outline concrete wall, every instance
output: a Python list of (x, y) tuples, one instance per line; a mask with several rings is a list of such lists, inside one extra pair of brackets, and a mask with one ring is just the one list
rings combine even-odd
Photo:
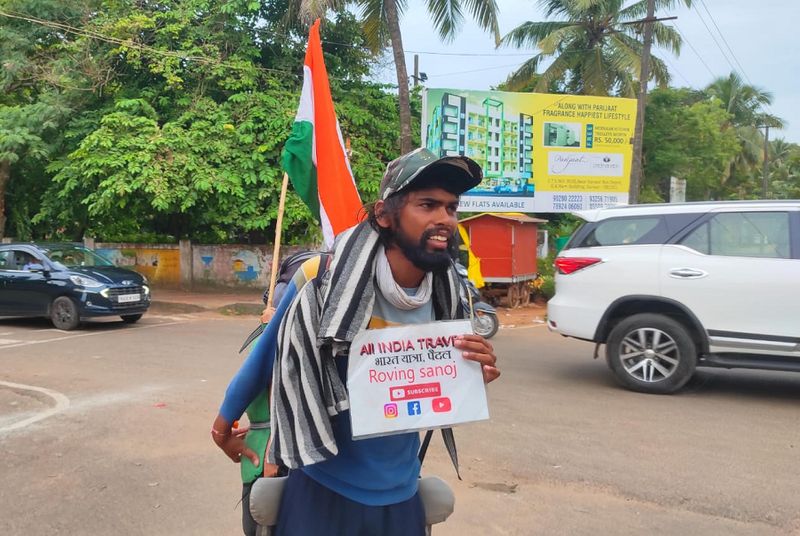
[(115, 265), (132, 269), (146, 276), (154, 286), (177, 287), (181, 285), (181, 259), (178, 245), (154, 245), (97, 243), (94, 248), (96, 252), (112, 261)]
[[(273, 254), (272, 246), (218, 245), (193, 245), (192, 250), (192, 276), (194, 285), (202, 287), (213, 287), (218, 286), (234, 288), (252, 288), (265, 289), (269, 284)], [(289, 246), (281, 248), (281, 258), (285, 257), (297, 251), (310, 248), (306, 247)]]
[[(167, 244), (161, 245), (96, 243), (88, 239), (84, 243), (119, 266), (130, 268), (147, 276), (151, 283), (156, 286), (191, 289), (195, 288), (264, 289), (269, 286), (273, 246), (228, 245), (198, 245), (184, 239), (178, 244)], [(319, 248), (315, 246), (283, 246), (281, 250), (281, 259), (297, 251)]]

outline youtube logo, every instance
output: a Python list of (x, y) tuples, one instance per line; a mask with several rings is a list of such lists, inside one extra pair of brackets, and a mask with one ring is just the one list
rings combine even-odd
[(451, 401), (449, 397), (440, 397), (432, 400), (432, 408), (434, 412), (441, 413), (446, 412), (450, 412), (452, 409)]

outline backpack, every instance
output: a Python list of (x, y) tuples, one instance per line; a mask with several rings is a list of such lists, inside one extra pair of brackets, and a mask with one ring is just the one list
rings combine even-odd
[[(318, 285), (321, 278), (327, 270), (331, 257), (331, 253), (309, 250), (295, 253), (287, 257), (281, 262), (274, 290), (273, 306), (277, 306), (285, 293), (286, 289), (297, 271), (305, 261), (320, 256), (320, 263), (317, 275), (313, 280), (315, 285)], [(266, 324), (259, 324), (250, 334), (245, 340), (238, 352), (241, 353), (264, 331)], [(269, 289), (266, 289), (262, 296), (262, 300), (265, 305), (269, 302)]]
[[(286, 288), (296, 272), (304, 262), (317, 256), (322, 256), (322, 260), (326, 260), (331, 254), (320, 251), (308, 250), (294, 253), (287, 257), (281, 262), (274, 290), (273, 305), (278, 304), (282, 298)], [(269, 295), (269, 288), (263, 292), (262, 300), (265, 305), (268, 303)], [(321, 262), (321, 266), (328, 264)]]

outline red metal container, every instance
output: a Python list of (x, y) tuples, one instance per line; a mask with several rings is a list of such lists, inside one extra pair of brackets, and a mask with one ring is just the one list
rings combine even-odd
[(504, 290), (500, 293), (508, 295), (509, 306), (515, 307), (529, 301), (529, 282), (537, 276), (537, 240), (538, 224), (548, 221), (516, 213), (484, 213), (459, 221), (467, 230), (469, 236), (471, 249), (480, 260), (481, 273), (486, 283), (491, 283), (488, 293), (496, 295), (499, 288)]

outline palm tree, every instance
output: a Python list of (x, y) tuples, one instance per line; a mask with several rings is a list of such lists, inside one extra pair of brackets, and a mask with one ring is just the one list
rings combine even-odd
[(759, 128), (766, 126), (781, 129), (785, 123), (781, 118), (764, 112), (763, 108), (772, 103), (772, 94), (765, 90), (745, 83), (737, 73), (733, 72), (729, 76), (716, 78), (706, 89), (706, 93), (720, 102), (722, 106), (730, 115), (730, 122), (723, 128), (733, 128), (741, 149), (728, 164), (721, 180), (722, 184), (726, 183), (737, 170), (743, 173), (756, 173), (762, 157), (764, 138)]
[[(517, 90), (527, 85), (536, 77), (535, 91), (546, 92), (553, 83), (562, 83), (566, 92), (590, 95), (608, 95), (613, 93), (634, 98), (641, 67), (643, 23), (633, 23), (646, 15), (647, 0), (641, 0), (623, 9), (624, 0), (539, 0), (547, 18), (557, 16), (561, 20), (550, 20), (539, 22), (524, 22), (503, 37), (501, 44), (519, 48), (528, 47), (538, 48), (539, 52), (527, 61), (510, 76), (506, 84), (510, 90)], [(676, 29), (658, 22), (653, 22), (653, 38), (656, 45), (666, 48), (677, 55), (680, 51), (681, 39)], [(665, 87), (670, 79), (666, 63), (657, 57), (650, 57), (650, 76), (660, 87)], [(679, 0), (657, 0), (656, 7), (662, 9), (673, 7)], [(537, 77), (538, 70), (542, 63), (552, 58), (552, 63)], [(680, 0), (687, 5), (691, 5), (691, 0)]]
[(735, 126), (758, 126), (767, 124), (771, 127), (780, 128), (784, 127), (784, 120), (764, 112), (763, 107), (771, 105), (773, 98), (771, 93), (758, 87), (746, 84), (736, 72), (731, 72), (729, 76), (717, 78), (706, 88), (706, 92), (711, 96), (718, 99), (726, 110), (732, 116), (731, 124)]
[[(411, 119), (408, 75), (405, 62), (405, 56), (400, 28), (400, 17), (407, 4), (406, 0), (357, 0), (356, 4), (361, 7), (364, 27), (367, 43), (373, 51), (377, 51), (391, 44), (397, 76), (400, 124), (400, 144), (401, 154), (411, 150)], [(495, 0), (428, 0), (427, 7), (434, 28), (443, 41), (452, 41), (464, 21), (464, 10), (467, 10), (482, 29), (492, 32), (498, 44), (500, 36), (497, 18), (498, 8)]]
[(770, 143), (771, 160), (769, 180), (771, 197), (779, 199), (790, 199), (800, 197), (800, 146), (779, 138)]
[[(400, 28), (400, 18), (407, 5), (407, 0), (355, 0), (354, 4), (361, 9), (362, 22), (368, 46), (376, 53), (390, 45), (392, 49), (397, 76), (400, 126), (400, 145), (401, 153), (406, 153), (412, 149), (409, 79), (406, 67), (405, 56)], [(444, 41), (452, 41), (464, 21), (464, 11), (467, 11), (482, 29), (492, 32), (497, 44), (500, 38), (497, 18), (498, 8), (495, 0), (428, 0), (427, 7), (434, 29)], [(323, 15), (327, 8), (337, 8), (344, 4), (344, 0), (293, 0), (289, 11), (304, 19), (311, 19)]]

